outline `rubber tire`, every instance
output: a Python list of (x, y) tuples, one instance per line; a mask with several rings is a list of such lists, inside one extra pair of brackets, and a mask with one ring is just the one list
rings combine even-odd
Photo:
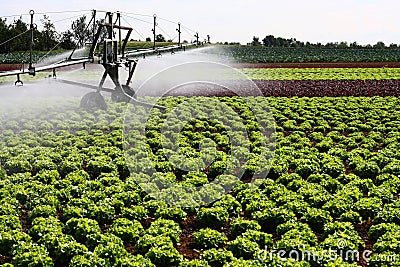
[(80, 107), (84, 109), (91, 110), (95, 110), (100, 109), (105, 110), (107, 109), (107, 105), (103, 96), (98, 92), (91, 92), (85, 95), (84, 95), (80, 103)]
[[(115, 89), (115, 92), (112, 93), (111, 96), (112, 101), (117, 102), (124, 102), (129, 103), (131, 100), (131, 98), (127, 96), (128, 95), (132, 97), (136, 94), (135, 93), (130, 87), (123, 85), (123, 88), (119, 89)], [(127, 94), (127, 95), (124, 94), (124, 92)]]

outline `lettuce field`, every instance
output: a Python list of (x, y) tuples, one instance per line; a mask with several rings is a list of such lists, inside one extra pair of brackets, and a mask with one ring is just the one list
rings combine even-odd
[[(399, 68), (290, 68), (284, 69), (246, 68), (242, 71), (256, 82), (264, 96), (239, 97), (221, 94), (197, 96), (180, 94), (160, 98), (158, 103), (168, 108), (164, 113), (155, 109), (145, 121), (139, 118), (147, 109), (124, 103), (115, 103), (107, 99), (107, 110), (87, 110), (79, 108), (79, 97), (33, 99), (27, 104), (17, 105), (1, 101), (0, 112), (0, 266), (107, 266), (254, 267), (270, 266), (325, 267), (374, 266), (379, 267), (400, 266), (400, 131)], [(234, 114), (221, 110), (214, 112), (211, 119), (203, 110), (211, 109), (218, 102), (228, 106)], [(176, 140), (182, 157), (175, 156), (167, 138)], [(174, 108), (189, 101), (195, 109), (173, 112)], [(258, 121), (252, 111), (269, 111), (273, 117), (266, 116)], [(128, 106), (138, 114), (138, 119), (124, 115)], [(188, 189), (164, 194), (170, 185)], [(180, 205), (173, 205), (158, 197), (163, 194)], [(165, 123), (180, 133), (164, 130)], [(236, 118), (236, 123), (224, 124), (228, 118)], [(180, 125), (179, 118), (193, 118)], [(246, 134), (245, 139), (231, 131)], [(156, 170), (149, 175), (148, 168)]]

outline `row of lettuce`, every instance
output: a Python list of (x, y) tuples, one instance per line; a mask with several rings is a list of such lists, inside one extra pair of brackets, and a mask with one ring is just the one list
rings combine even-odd
[(260, 63), (293, 62), (397, 62), (400, 60), (399, 55), (399, 48), (347, 48), (343, 49), (339, 48), (331, 48), (317, 47), (313, 48), (299, 47), (274, 47), (252, 46), (239, 46), (232, 45), (228, 46), (218, 46), (213, 49), (207, 50), (205, 52), (229, 57), (234, 59), (239, 62)]
[[(368, 258), (371, 266), (396, 266), (400, 252), (400, 204), (398, 197), (400, 191), (399, 108), (398, 98), (330, 98), (219, 98), (215, 100), (231, 107), (242, 120), (243, 124), (224, 125), (229, 114), (217, 109), (211, 119), (202, 112), (211, 99), (199, 98), (191, 102), (192, 110), (180, 109), (175, 118), (155, 111), (148, 120), (143, 133), (133, 117), (127, 136), (123, 136), (125, 104), (109, 104), (108, 110), (90, 112), (76, 109), (77, 101), (54, 102), (47, 106), (40, 103), (29, 108), (5, 107), (1, 114), (0, 155), (0, 251), (6, 266), (227, 266), (356, 266), (362, 253), (370, 249), (375, 253)], [(224, 194), (233, 182), (238, 183), (230, 192), (211, 204), (201, 207), (170, 206), (148, 194), (147, 189), (156, 187), (160, 195), (167, 184), (181, 184), (194, 187), (203, 187), (194, 198), (202, 201)], [(179, 146), (186, 159), (183, 163), (168, 156), (171, 149), (163, 138), (172, 136), (171, 131), (162, 131), (166, 119), (180, 133)], [(143, 151), (147, 152), (156, 172), (149, 174), (142, 167), (128, 166), (125, 161), (127, 155), (138, 155), (137, 160), (143, 157)], [(264, 129), (257, 125), (249, 107), (258, 112), (257, 103), (267, 111), (262, 122)], [(269, 170), (267, 179), (256, 179), (254, 184), (235, 180), (236, 173), (242, 173), (245, 180)], [(185, 98), (165, 98), (161, 103), (171, 109), (189, 100)], [(231, 143), (232, 132), (248, 133), (248, 140), (237, 139), (236, 153)], [(189, 116), (184, 112), (193, 112), (194, 119), (180, 126), (176, 119)], [(241, 167), (225, 173), (232, 161)], [(146, 149), (136, 152), (131, 143), (143, 145)], [(272, 127), (269, 110), (273, 111), (276, 127)], [(216, 149), (201, 142), (207, 138)], [(139, 119), (146, 111), (136, 108)], [(341, 257), (351, 251), (352, 258)], [(183, 169), (176, 167), (189, 162)], [(223, 181), (216, 187), (214, 181)]]
[(400, 68), (245, 68), (239, 70), (253, 80), (285, 80), (289, 81), (294, 80), (330, 80), (334, 81), (343, 80), (398, 80), (400, 77)]
[[(229, 46), (216, 46), (204, 51), (204, 53), (216, 54), (220, 56), (225, 56), (233, 59), (238, 62), (259, 63), (292, 62), (396, 62), (400, 61), (399, 54), (400, 48), (396, 47), (386, 48), (325, 48), (285, 47), (240, 46), (231, 45)], [(0, 54), (0, 63), (16, 63), (29, 62), (29, 52), (12, 52), (7, 54)], [(132, 47), (136, 49), (139, 45), (142, 49), (147, 46), (151, 47), (153, 43), (147, 43), (143, 42), (137, 43), (128, 43), (128, 48)], [(34, 51), (33, 56), (33, 61), (36, 62), (44, 56), (47, 52)], [(64, 51), (51, 52), (50, 55), (56, 55)], [(169, 43), (160, 43), (160, 46), (171, 44)]]

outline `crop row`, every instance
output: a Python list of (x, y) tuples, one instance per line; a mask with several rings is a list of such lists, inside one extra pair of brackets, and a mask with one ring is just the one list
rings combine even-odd
[(326, 48), (308, 48), (302, 47), (300, 48), (288, 47), (236, 46), (219, 46), (205, 52), (229, 57), (238, 62), (259, 63), (282, 62), (396, 62), (400, 61), (399, 48), (387, 48), (383, 49), (377, 48), (348, 48), (344, 49)]
[[(263, 94), (267, 96), (290, 97), (294, 96), (303, 97), (326, 97), (349, 96), (400, 96), (400, 80), (382, 80), (378, 81), (374, 80), (356, 80), (328, 81), (324, 80), (316, 81), (299, 81), (255, 81), (255, 83)], [(245, 95), (245, 91), (239, 91)]]
[[(23, 52), (14, 52), (6, 54), (0, 54), (0, 64), (17, 63), (29, 63), (30, 57), (29, 51), (25, 51)], [(35, 52), (31, 55), (33, 56), (32, 58), (33, 62), (37, 62), (45, 56), (51, 56), (58, 55), (60, 52), (55, 51), (48, 53), (44, 51), (33, 51)]]
[[(371, 266), (396, 266), (396, 262), (374, 262), (379, 256), (400, 254), (399, 195), (400, 191), (399, 116), (399, 100), (393, 97), (305, 98), (187, 98), (163, 98), (160, 103), (168, 107), (166, 115), (155, 110), (144, 123), (144, 132), (136, 120), (147, 114), (144, 108), (133, 108), (137, 115), (127, 122), (129, 131), (122, 123), (126, 105), (109, 103), (109, 110), (92, 112), (76, 109), (77, 101), (54, 101), (49, 105), (40, 103), (19, 107), (11, 103), (0, 106), (0, 252), (4, 266), (94, 266), (231, 266), (357, 266), (340, 259), (339, 250), (363, 251), (373, 248)], [(167, 185), (184, 185), (188, 187), (204, 187), (197, 197), (200, 201), (225, 192), (233, 182), (238, 185), (213, 203), (199, 207), (170, 206), (159, 200), (156, 192), (151, 196), (145, 192), (151, 187), (161, 194)], [(289, 252), (295, 250), (315, 251), (318, 257), (313, 259), (285, 260), (273, 252), (278, 250)], [(273, 112), (275, 123), (267, 116), (261, 116), (263, 127), (255, 121), (256, 115), (251, 113), (269, 109)], [(171, 156), (173, 147), (167, 140), (177, 140), (184, 160)], [(264, 172), (270, 166), (267, 179), (256, 179), (255, 184), (247, 183), (247, 178)], [(328, 249), (338, 250), (334, 261), (323, 252)], [(217, 103), (229, 106), (236, 115), (220, 110)], [(188, 101), (193, 109), (172, 109)], [(244, 171), (243, 181), (234, 180), (239, 168)], [(227, 123), (227, 118), (236, 116), (241, 123)], [(237, 162), (236, 169), (226, 174), (231, 162)], [(150, 175), (145, 170), (151, 166), (157, 171)], [(212, 119), (204, 113), (205, 109), (212, 109)], [(139, 165), (125, 163), (133, 157)], [(147, 154), (151, 164), (141, 163)], [(212, 186), (216, 180), (227, 186)], [(248, 140), (242, 139), (237, 133), (248, 135)], [(179, 131), (179, 138), (174, 139), (174, 130)], [(181, 123), (189, 116), (194, 117), (186, 123)]]
[(342, 80), (393, 80), (400, 79), (400, 68), (247, 68), (239, 70), (253, 80), (335, 80), (333, 81)]
[[(260, 91), (249, 90), (245, 83), (241, 81), (231, 83), (228, 90), (221, 90), (221, 86), (209, 86), (200, 90), (196, 88), (183, 88), (185, 89), (169, 91), (168, 95), (173, 96), (233, 96), (237, 95), (246, 96), (252, 96), (259, 95), (281, 97), (291, 97), (295, 96), (302, 97), (326, 97), (349, 96), (400, 96), (400, 80), (340, 80), (338, 81), (324, 80), (255, 80), (254, 83)], [(150, 91), (145, 94), (151, 95), (156, 93)]]

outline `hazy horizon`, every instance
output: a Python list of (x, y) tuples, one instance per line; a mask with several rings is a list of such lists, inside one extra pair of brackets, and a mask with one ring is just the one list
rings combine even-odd
[[(317, 43), (338, 42), (345, 41), (350, 43), (355, 41), (362, 45), (375, 43), (381, 41), (388, 45), (392, 43), (400, 44), (400, 33), (399, 29), (400, 21), (397, 11), (400, 7), (400, 2), (391, 0), (374, 1), (370, 0), (341, 0), (333, 1), (321, 0), (291, 1), (287, 0), (275, 1), (247, 0), (249, 1), (233, 0), (212, 1), (208, 0), (190, 2), (177, 0), (164, 1), (160, 0), (116, 0), (108, 2), (91, 0), (83, 1), (74, 0), (64, 1), (38, 0), (34, 2), (23, 1), (2, 3), (1, 17), (28, 13), (31, 8), (37, 13), (45, 13), (53, 11), (60, 11), (83, 10), (90, 16), (90, 9), (116, 11), (146, 15), (132, 15), (122, 22), (134, 26), (135, 30), (133, 39), (142, 39), (151, 36), (151, 23), (153, 13), (166, 20), (159, 19), (157, 31), (162, 34), (168, 39), (176, 39), (176, 23), (180, 22), (186, 27), (183, 31), (183, 39), (189, 40), (194, 39), (193, 35), (197, 30), (203, 40), (209, 33), (212, 42), (239, 42), (243, 44), (250, 43), (254, 35), (262, 40), (267, 34), (285, 38), (295, 38), (299, 41)], [(67, 19), (81, 14), (77, 13), (49, 13), (50, 18), (55, 24), (58, 31), (63, 31), (69, 27), (72, 20)], [(39, 25), (42, 15), (35, 15), (35, 23)], [(25, 22), (29, 21), (29, 16), (22, 16)], [(8, 21), (12, 21), (14, 17), (7, 17)]]

